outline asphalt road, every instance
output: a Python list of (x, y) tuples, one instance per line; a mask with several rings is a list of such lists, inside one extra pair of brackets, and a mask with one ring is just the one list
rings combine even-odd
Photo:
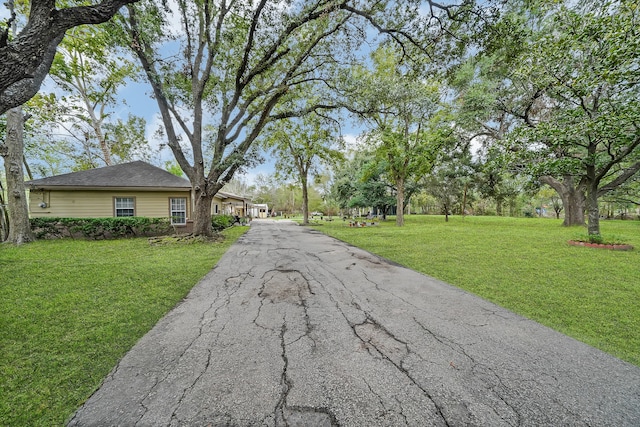
[(174, 310), (162, 319), (116, 366), (100, 388), (70, 420), (70, 426), (405, 426), (565, 426), (640, 426), (640, 369), (456, 288), (290, 222), (254, 221), (249, 232), (233, 245), (217, 265)]

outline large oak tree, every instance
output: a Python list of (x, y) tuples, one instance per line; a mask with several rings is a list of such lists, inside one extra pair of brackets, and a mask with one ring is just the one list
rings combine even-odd
[[(316, 84), (328, 87), (332, 71), (340, 62), (340, 57), (356, 50), (367, 33), (367, 25), (372, 24), (381, 32), (400, 42), (414, 42), (411, 32), (419, 32), (430, 22), (419, 15), (420, 2), (409, 1), (400, 9), (386, 1), (332, 0), (296, 1), (263, 1), (203, 0), (194, 2), (178, 1), (178, 17), (181, 27), (172, 32), (162, 9), (149, 2), (128, 7), (126, 21), (131, 46), (141, 63), (150, 84), (162, 118), (167, 142), (178, 163), (191, 182), (195, 193), (194, 234), (211, 235), (211, 204), (213, 197), (236, 172), (254, 161), (254, 142), (267, 124), (277, 120), (306, 114), (317, 109), (336, 106), (320, 103), (297, 108), (287, 109), (285, 101), (299, 97), (298, 88)], [(174, 50), (169, 56), (161, 55), (161, 48)]]
[[(520, 57), (520, 65), (513, 70), (514, 79), (523, 83), (528, 90), (525, 94), (529, 101), (524, 108), (515, 113), (521, 120), (521, 125), (508, 140), (512, 151), (540, 181), (554, 188), (562, 198), (568, 215), (578, 215), (585, 206), (588, 216), (588, 234), (599, 235), (599, 199), (625, 183), (640, 171), (640, 72), (638, 60), (640, 50), (639, 9), (637, 2), (585, 1), (544, 10), (545, 14), (529, 48)], [(585, 205), (574, 208), (571, 203), (571, 197)]]

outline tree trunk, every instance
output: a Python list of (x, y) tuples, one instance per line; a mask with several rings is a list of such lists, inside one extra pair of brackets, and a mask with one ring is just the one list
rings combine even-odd
[(586, 198), (588, 215), (588, 235), (600, 235), (599, 216), (598, 193), (597, 184), (591, 184), (588, 189)]
[(465, 182), (464, 187), (463, 200), (460, 214), (464, 217), (466, 214), (466, 208), (467, 198), (468, 184), (469, 183)]
[(396, 226), (404, 226), (404, 179), (399, 177), (396, 181), (397, 193), (396, 201), (397, 203), (396, 222)]
[[(6, 209), (6, 203), (4, 199), (4, 188), (0, 179), (0, 242), (4, 242), (8, 238), (9, 230), (9, 220), (8, 213)], [(5, 148), (7, 146), (0, 145), (0, 149)]]
[(215, 234), (212, 227), (212, 219), (211, 208), (213, 197), (208, 195), (203, 191), (196, 191), (194, 203), (193, 234), (197, 236), (213, 237)]
[(511, 217), (515, 217), (516, 215), (516, 202), (515, 198), (510, 198), (508, 199), (509, 211), (509, 216)]
[(562, 200), (565, 216), (563, 226), (585, 225), (584, 209), (585, 207), (585, 190), (581, 182), (576, 185), (572, 176), (565, 176), (562, 182), (550, 176), (544, 176), (540, 178), (541, 182), (549, 185), (558, 193)]
[(502, 216), (502, 209), (503, 199), (501, 198), (496, 198), (496, 215), (498, 216)]
[(7, 184), (7, 201), (9, 217), (9, 232), (7, 241), (18, 245), (36, 240), (30, 226), (28, 207), (28, 202), (25, 189), (23, 164), (24, 152), (24, 146), (23, 133), (24, 121), (21, 107), (16, 107), (6, 112), (7, 129), (6, 136), (6, 144), (2, 152), (4, 160)]
[(302, 201), (303, 221), (303, 225), (308, 225), (309, 223), (308, 197), (308, 180), (306, 174), (301, 174), (300, 179), (301, 177), (302, 191)]
[(113, 165), (111, 155), (111, 150), (107, 143), (106, 138), (102, 130), (102, 124), (103, 120), (102, 118), (98, 119), (92, 105), (86, 97), (86, 94), (84, 94), (85, 104), (91, 120), (91, 126), (93, 129), (98, 140), (101, 151), (103, 155), (103, 159), (106, 165), (109, 166)]
[(565, 212), (565, 216), (563, 224), (565, 226), (585, 225), (584, 207), (585, 203), (585, 197), (584, 193), (572, 188), (567, 190), (566, 193), (560, 194), (562, 199)]

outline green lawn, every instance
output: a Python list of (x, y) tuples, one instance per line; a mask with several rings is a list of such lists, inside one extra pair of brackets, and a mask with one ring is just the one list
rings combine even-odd
[(0, 426), (48, 426), (63, 425), (70, 415), (87, 399), (122, 356), (213, 267), (230, 245), (247, 229), (243, 227), (232, 227), (224, 232), (226, 238), (223, 243), (170, 244), (162, 246), (151, 246), (145, 238), (110, 241), (81, 241), (67, 240), (41, 241), (18, 247), (0, 244)]
[(485, 217), (452, 217), (447, 224), (442, 216), (413, 216), (406, 217), (406, 227), (396, 228), (394, 217), (374, 227), (350, 228), (341, 220), (322, 223), (317, 227), (320, 231), (471, 292), (632, 363), (640, 366), (640, 221), (601, 221), (604, 239), (614, 238), (636, 246), (632, 252), (625, 252), (569, 246), (567, 240), (586, 234), (584, 228), (563, 228), (560, 221), (548, 219)]

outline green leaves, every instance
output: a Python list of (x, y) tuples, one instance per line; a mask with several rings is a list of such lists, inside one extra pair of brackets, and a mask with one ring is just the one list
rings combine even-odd
[(331, 164), (342, 159), (342, 142), (338, 134), (336, 123), (313, 113), (300, 118), (281, 120), (274, 123), (266, 129), (261, 139), (262, 145), (271, 151), (276, 158), (276, 174), (282, 178), (294, 178), (298, 181), (306, 180), (309, 175), (317, 175), (320, 171), (320, 163)]
[(60, 45), (50, 71), (51, 76), (63, 93), (57, 100), (47, 100), (48, 109), (36, 111), (40, 116), (43, 111), (49, 113), (42, 120), (55, 120), (69, 135), (55, 138), (63, 140), (70, 150), (64, 150), (64, 156), (71, 157), (75, 168), (85, 168), (131, 160), (135, 150), (141, 154), (148, 149), (144, 128), (145, 124), (143, 119), (132, 116), (125, 122), (113, 114), (123, 101), (119, 94), (120, 90), (128, 83), (137, 79), (138, 68), (118, 45), (119, 34), (113, 25), (77, 27), (69, 31), (66, 37)]

